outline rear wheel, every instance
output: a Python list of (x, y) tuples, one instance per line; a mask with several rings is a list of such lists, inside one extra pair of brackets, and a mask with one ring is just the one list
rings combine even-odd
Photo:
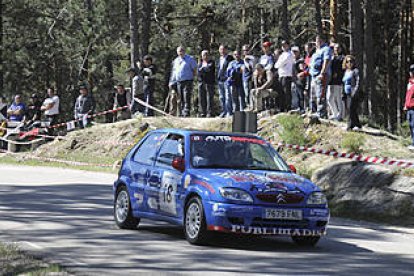
[(316, 245), (320, 239), (320, 237), (309, 237), (295, 236), (291, 236), (292, 240), (298, 245), (301, 246), (312, 247)]
[(136, 229), (140, 221), (140, 219), (133, 217), (132, 212), (129, 195), (126, 187), (123, 186), (117, 190), (116, 198), (114, 204), (114, 218), (116, 223), (119, 228), (124, 229)]
[(184, 226), (185, 236), (188, 242), (192, 244), (198, 245), (205, 244), (208, 238), (208, 234), (203, 206), (201, 200), (197, 197), (192, 197), (188, 202), (186, 206)]

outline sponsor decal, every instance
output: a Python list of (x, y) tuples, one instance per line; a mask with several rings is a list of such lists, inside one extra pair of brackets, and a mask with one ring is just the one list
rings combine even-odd
[(253, 138), (244, 137), (240, 137), (232, 136), (231, 139), (234, 143), (235, 142), (250, 143), (259, 144), (265, 144), (266, 142), (262, 140)]
[(310, 209), (310, 215), (313, 216), (318, 216), (325, 217), (329, 215), (329, 210), (327, 209)]
[(213, 135), (206, 136), (204, 136), (206, 137), (194, 135), (196, 136), (191, 136), (191, 141), (195, 141), (196, 142), (200, 141), (213, 142), (234, 142), (247, 143), (262, 144), (260, 145), (266, 144), (266, 141), (259, 139), (246, 137), (236, 136)]
[(167, 171), (165, 171), (162, 177), (161, 188), (159, 191), (159, 202), (160, 210), (170, 214), (177, 215), (176, 201), (177, 189), (178, 184), (181, 180), (181, 175)]
[(297, 185), (301, 184), (305, 179), (303, 178), (294, 176), (290, 177), (282, 176), (277, 174), (267, 173), (266, 175), (269, 180), (270, 178), (270, 181), (277, 182), (282, 182)]
[(149, 197), (147, 201), (147, 204), (150, 209), (158, 209), (158, 203), (157, 199), (153, 197)]
[(237, 182), (268, 182), (269, 180), (266, 176), (254, 174), (246, 172), (240, 171), (231, 170), (221, 173), (215, 173), (211, 174), (214, 175), (227, 179), (232, 179)]
[(185, 177), (184, 184), (184, 188), (187, 189), (190, 184), (191, 180), (191, 177), (188, 173)]
[(215, 193), (215, 189), (209, 184), (203, 181), (196, 179), (195, 179), (190, 183), (197, 185), (199, 185), (205, 188), (211, 192), (213, 194)]
[(134, 193), (134, 197), (136, 200), (137, 205), (141, 205), (143, 202), (143, 196), (144, 198), (143, 194), (139, 193)]
[(230, 231), (233, 233), (251, 234), (256, 235), (282, 235), (297, 236), (301, 236), (316, 237), (326, 235), (326, 229), (317, 230), (303, 229), (289, 228), (267, 227), (246, 226), (240, 225), (232, 225)]
[(206, 142), (210, 142), (225, 141), (232, 141), (232, 138), (229, 136), (207, 136), (205, 139)]

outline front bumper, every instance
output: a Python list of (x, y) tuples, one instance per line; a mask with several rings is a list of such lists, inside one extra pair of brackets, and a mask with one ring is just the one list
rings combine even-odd
[[(213, 202), (205, 202), (204, 206), (208, 230), (246, 234), (275, 235), (321, 236), (326, 234), (326, 228), (329, 221), (330, 214), (328, 208), (297, 207), (283, 206), (240, 205), (234, 204)], [(266, 208), (291, 209), (301, 209), (303, 215), (302, 220), (291, 220), (265, 219), (263, 215)]]

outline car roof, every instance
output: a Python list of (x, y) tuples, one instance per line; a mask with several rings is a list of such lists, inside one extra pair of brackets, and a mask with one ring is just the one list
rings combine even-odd
[(173, 133), (180, 134), (184, 136), (195, 135), (207, 135), (228, 136), (237, 136), (254, 138), (259, 139), (264, 139), (259, 136), (252, 134), (247, 133), (229, 132), (219, 131), (221, 132), (202, 130), (181, 129), (171, 128), (165, 128), (163, 129), (158, 129), (150, 131), (150, 133)]

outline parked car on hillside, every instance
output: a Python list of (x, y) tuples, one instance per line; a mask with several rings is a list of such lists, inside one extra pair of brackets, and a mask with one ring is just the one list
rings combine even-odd
[(326, 198), (319, 188), (308, 180), (296, 174), (292, 166), (288, 166), (273, 147), (266, 141), (259, 137), (252, 135), (171, 129), (150, 131), (137, 145), (133, 147), (123, 160), (118, 178), (114, 184), (114, 218), (117, 225), (124, 229), (135, 229), (142, 218), (165, 221), (183, 226), (186, 239), (193, 244), (202, 244), (208, 242), (210, 236), (214, 231), (258, 235), (287, 235), (292, 237), (293, 241), (301, 245), (315, 245), (325, 233), (330, 216)]

